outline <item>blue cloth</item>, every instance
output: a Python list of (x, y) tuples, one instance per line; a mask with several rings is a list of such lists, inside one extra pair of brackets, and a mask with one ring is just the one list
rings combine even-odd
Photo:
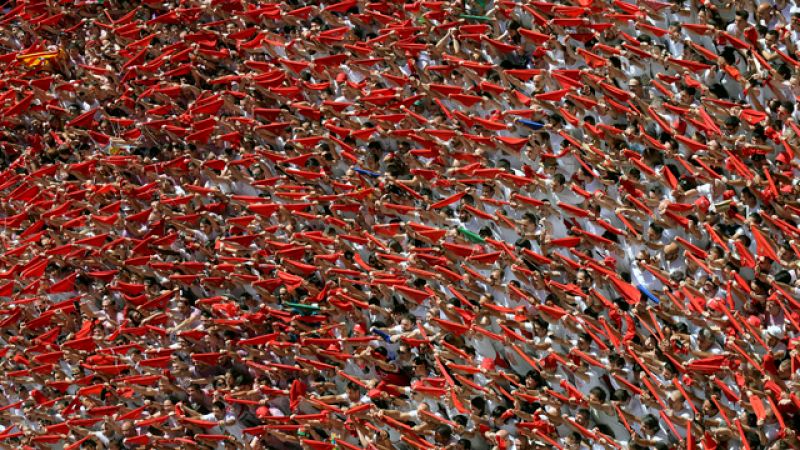
[(526, 119), (518, 119), (518, 123), (519, 122), (528, 127), (534, 130), (538, 130), (544, 127), (544, 124), (542, 123)]
[(637, 288), (646, 296), (651, 300), (659, 305), (660, 301), (652, 292), (651, 293), (648, 289), (641, 285), (637, 285)]
[(360, 168), (355, 168), (354, 170), (358, 173), (376, 178), (381, 176), (381, 174), (364, 169)]
[(391, 342), (391, 336), (386, 333), (380, 330), (374, 328), (370, 331), (374, 334), (380, 337), (385, 341), (387, 342)]

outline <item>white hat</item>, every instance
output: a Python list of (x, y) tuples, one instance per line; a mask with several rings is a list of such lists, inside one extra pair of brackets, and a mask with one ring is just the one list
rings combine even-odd
[(783, 339), (784, 337), (784, 332), (782, 328), (778, 326), (774, 325), (767, 327), (766, 331), (767, 335), (771, 336), (779, 340)]

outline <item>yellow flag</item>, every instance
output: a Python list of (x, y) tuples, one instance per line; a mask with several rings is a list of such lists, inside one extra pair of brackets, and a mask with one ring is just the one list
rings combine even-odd
[(32, 53), (24, 55), (17, 55), (17, 59), (21, 61), (24, 64), (29, 67), (36, 67), (41, 65), (54, 58), (58, 57), (61, 53), (61, 51), (51, 51), (49, 52), (40, 52)]

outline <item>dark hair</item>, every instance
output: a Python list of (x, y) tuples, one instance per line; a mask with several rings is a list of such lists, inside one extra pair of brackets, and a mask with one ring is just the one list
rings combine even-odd
[(750, 237), (746, 235), (742, 234), (737, 238), (742, 240), (742, 243), (745, 248), (749, 248), (751, 244), (752, 241)]
[(734, 64), (736, 60), (736, 49), (731, 46), (725, 46), (720, 54), (723, 58), (727, 64)]
[(598, 386), (596, 386), (590, 390), (590, 394), (594, 395), (598, 398), (599, 402), (603, 403), (606, 401), (607, 395), (606, 391), (602, 388)]
[(784, 270), (782, 270), (775, 274), (774, 278), (776, 282), (787, 284), (791, 283), (791, 275), (788, 271)]
[[(776, 70), (778, 71), (778, 75), (782, 76), (784, 80), (789, 80), (787, 79), (792, 78), (792, 69), (791, 69), (785, 64), (780, 64)], [(792, 109), (794, 109), (794, 103), (790, 102), (786, 102), (792, 105)]]
[(529, 370), (525, 376), (525, 383), (529, 380), (533, 381), (537, 387), (547, 387), (547, 382), (542, 376), (540, 372), (535, 370)]
[(613, 393), (611, 397), (612, 400), (616, 401), (623, 402), (627, 401), (630, 397), (630, 394), (626, 391), (622, 389), (618, 389), (613, 392)]
[(711, 93), (720, 99), (729, 99), (730, 95), (724, 86), (720, 83), (713, 83), (709, 88), (709, 92)]
[(435, 433), (440, 435), (444, 438), (448, 440), (452, 437), (452, 428), (447, 425), (442, 424), (436, 428)]
[(643, 419), (642, 422), (643, 426), (654, 429), (660, 429), (660, 426), (659, 421), (655, 416), (651, 414), (647, 414)]
[(480, 415), (483, 415), (485, 411), (486, 405), (486, 400), (481, 397), (475, 397), (470, 400), (470, 405), (480, 411)]
[(500, 405), (499, 405), (494, 408), (494, 409), (491, 414), (493, 418), (501, 418), (506, 411), (509, 409), (504, 406)]
[(650, 228), (659, 235), (662, 235), (664, 231), (664, 228), (661, 226), (657, 224), (652, 224), (651, 223)]
[(739, 126), (741, 122), (739, 118), (735, 116), (730, 116), (726, 118), (724, 122), (725, 126), (732, 127), (737, 127)]

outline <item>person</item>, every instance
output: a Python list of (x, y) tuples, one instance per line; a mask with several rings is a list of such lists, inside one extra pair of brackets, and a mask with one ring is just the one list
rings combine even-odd
[(800, 414), (800, 296), (798, 175), (800, 72), (796, 2), (639, 2), (605, 1), (506, 2), (232, 1), (167, 0), (163, 2), (8, 2), (0, 6), (0, 244), (0, 448), (411, 449), (797, 449)]

